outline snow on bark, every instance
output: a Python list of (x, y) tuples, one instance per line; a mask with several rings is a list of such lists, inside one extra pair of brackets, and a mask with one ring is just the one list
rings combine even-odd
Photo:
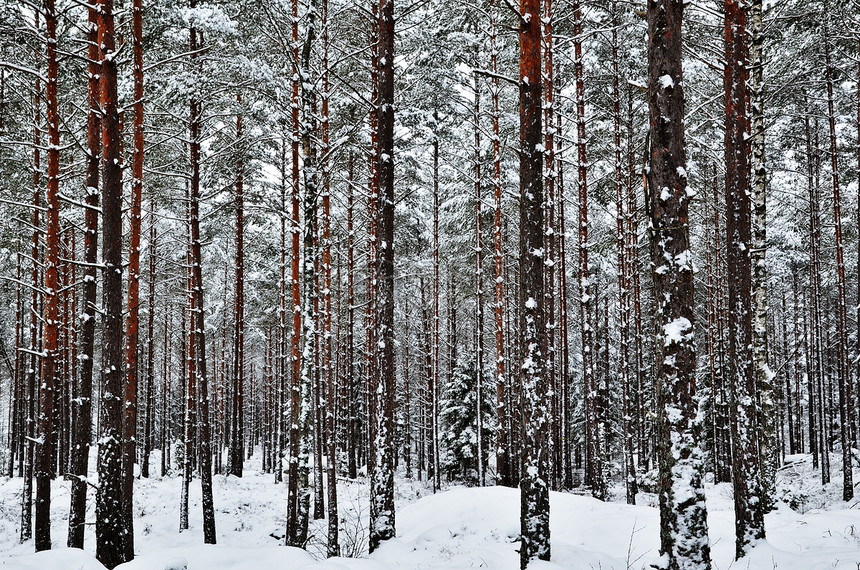
[[(651, 131), (647, 183), (651, 231), (651, 254), (656, 303), (655, 315), (662, 335), (655, 344), (657, 351), (658, 464), (660, 475), (660, 516), (661, 556), (659, 567), (670, 570), (711, 568), (705, 499), (702, 483), (703, 460), (698, 441), (700, 427), (695, 389), (696, 362), (694, 349), (693, 270), (691, 263), (675, 261), (685, 257), (690, 242), (688, 220), (689, 197), (686, 191), (684, 125), (684, 95), (681, 79), (681, 28), (683, 5), (681, 0), (660, 0), (648, 3), (649, 48), (648, 54), (650, 126)], [(665, 81), (666, 76), (678, 78), (677, 83)]]
[(550, 548), (548, 468), (548, 424), (547, 393), (543, 351), (545, 330), (544, 323), (544, 263), (542, 252), (544, 243), (542, 137), (541, 118), (542, 82), (527, 82), (526, 77), (541, 77), (541, 43), (540, 0), (521, 0), (520, 11), (524, 17), (520, 23), (520, 297), (520, 372), (522, 425), (521, 476), (521, 532), (520, 565), (524, 570), (533, 559), (550, 560)]
[(747, 85), (749, 74), (749, 54), (746, 24), (746, 8), (737, 0), (725, 0), (725, 68), (724, 81), (726, 114), (725, 125), (727, 263), (728, 268), (729, 326), (728, 378), (731, 397), (732, 473), (735, 501), (736, 529), (736, 557), (743, 557), (753, 542), (764, 537), (763, 503), (761, 499), (761, 479), (756, 382), (753, 365), (751, 255), (752, 248), (750, 182), (750, 150), (749, 93)]

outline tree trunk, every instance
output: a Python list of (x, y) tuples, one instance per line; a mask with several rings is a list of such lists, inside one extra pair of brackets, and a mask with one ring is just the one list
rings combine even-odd
[(370, 459), (370, 525), (369, 548), (371, 553), (384, 541), (395, 536), (394, 480), (394, 459), (393, 434), (395, 425), (396, 385), (394, 366), (394, 214), (395, 206), (394, 173), (394, 0), (379, 0), (378, 70), (378, 135), (379, 147), (376, 159), (379, 179), (379, 244), (376, 269), (377, 273), (376, 336), (378, 351), (374, 392), (370, 400), (376, 425), (371, 425), (373, 440), (372, 448), (375, 452)]
[[(199, 469), (201, 482), (204, 540), (205, 544), (216, 544), (215, 514), (212, 487), (211, 445), (206, 347), (202, 269), (202, 251), (200, 237), (200, 217), (199, 213), (201, 125), (202, 105), (196, 93), (190, 100), (190, 146), (191, 168), (190, 193), (191, 262), (193, 306), (192, 326), (194, 331), (195, 382), (198, 395), (198, 410), (197, 419), (198, 427)], [(196, 68), (197, 50), (204, 46), (203, 33), (199, 34), (193, 25), (190, 29), (190, 48), (192, 63)], [(196, 0), (191, 0), (191, 8), (196, 8)]]
[(842, 450), (843, 472), (843, 501), (850, 501), (854, 496), (853, 473), (851, 449), (852, 445), (851, 430), (851, 412), (850, 407), (852, 402), (850, 374), (850, 365), (848, 361), (848, 336), (846, 283), (842, 225), (840, 184), (838, 164), (836, 123), (834, 105), (833, 75), (827, 5), (825, 1), (823, 18), (824, 24), (823, 32), (826, 63), (826, 77), (828, 97), (828, 118), (830, 139), (831, 173), (833, 192), (833, 210), (835, 229), (837, 297), (836, 302), (836, 348), (840, 428), (840, 442)]
[[(105, 294), (102, 356), (104, 373), (101, 394), (101, 410), (98, 466), (99, 482), (96, 505), (96, 558), (109, 569), (127, 561), (124, 545), (127, 532), (123, 508), (122, 487), (123, 475), (122, 462), (123, 326), (122, 317), (123, 311), (121, 294)], [(122, 291), (122, 188), (120, 116), (117, 106), (117, 68), (114, 29), (113, 0), (100, 0), (98, 42), (102, 51), (101, 69), (102, 155), (103, 180), (102, 185), (103, 261), (104, 266), (103, 289), (108, 292)]]
[(621, 107), (619, 81), (618, 29), (619, 25), (617, 0), (613, 0), (611, 7), (612, 27), (611, 45), (612, 51), (613, 85), (612, 89), (613, 109), (616, 209), (616, 231), (619, 329), (620, 333), (620, 381), (622, 385), (623, 412), (622, 425), (623, 434), (626, 499), (628, 504), (635, 504), (638, 490), (635, 470), (632, 425), (631, 383), (629, 369), (630, 360), (629, 341), (630, 324), (629, 320), (630, 310), (629, 265), (627, 257), (626, 205), (621, 143)]
[(154, 319), (156, 302), (155, 298), (156, 284), (155, 272), (156, 270), (157, 238), (155, 211), (156, 210), (154, 200), (150, 206), (149, 272), (148, 295), (147, 351), (147, 366), (146, 403), (144, 426), (141, 476), (149, 478), (150, 474), (150, 456), (152, 448), (155, 414), (155, 392), (154, 388), (155, 378), (155, 323)]
[(500, 123), (499, 95), (497, 31), (498, 11), (496, 1), (493, 0), (490, 17), (491, 86), (491, 103), (493, 163), (494, 224), (493, 228), (494, 258), (494, 319), (496, 351), (496, 408), (498, 427), (498, 439), (496, 449), (496, 468), (500, 485), (511, 486), (510, 463), (512, 459), (510, 452), (510, 419), (505, 407), (506, 397), (505, 392), (506, 380), (505, 367), (504, 302), (503, 258), (502, 241), (502, 196)]
[(428, 383), (428, 395), (430, 399), (430, 435), (429, 464), (428, 469), (432, 477), (434, 494), (441, 486), (440, 461), (439, 455), (438, 394), (441, 362), (440, 357), (440, 312), (439, 307), (440, 291), (440, 249), (439, 226), (440, 191), (439, 186), (439, 161), (438, 112), (434, 110), (433, 167), (433, 293), (432, 300), (433, 304), (432, 325), (432, 373)]
[(647, 210), (650, 215), (650, 243), (658, 337), (656, 372), (657, 378), (658, 465), (660, 476), (660, 552), (666, 562), (663, 567), (672, 570), (687, 568), (707, 569), (711, 567), (704, 488), (702, 481), (703, 461), (698, 442), (697, 404), (695, 390), (696, 360), (695, 356), (693, 266), (690, 249), (688, 213), (691, 194), (687, 190), (683, 77), (681, 61), (683, 4), (682, 0), (659, 0), (648, 4), (648, 87), (650, 118), (650, 144), (647, 177)]
[(322, 214), (323, 218), (322, 247), (322, 261), (324, 276), (323, 305), (323, 343), (322, 366), (327, 398), (325, 412), (326, 452), (327, 467), (326, 472), (327, 500), (327, 557), (339, 557), (339, 525), (337, 495), (337, 436), (336, 421), (337, 367), (332, 365), (332, 306), (331, 295), (332, 283), (331, 260), (331, 204), (330, 189), (329, 92), (329, 62), (328, 58), (329, 42), (328, 0), (322, 0), (321, 18), (323, 55), (322, 60), (322, 107), (321, 111), (322, 131)]
[(749, 94), (747, 84), (749, 73), (749, 57), (745, 9), (738, 0), (725, 0), (725, 68), (724, 81), (726, 114), (725, 137), (727, 228), (727, 247), (729, 306), (729, 379), (731, 389), (732, 471), (736, 525), (736, 558), (743, 557), (754, 542), (765, 537), (764, 527), (756, 401), (756, 378), (754, 374), (752, 348), (751, 250), (750, 151)]
[(83, 303), (80, 340), (80, 375), (77, 397), (74, 402), (73, 449), (70, 470), (73, 476), (70, 493), (69, 528), (67, 544), (68, 548), (83, 548), (86, 505), (87, 483), (82, 477), (86, 477), (88, 472), (90, 442), (92, 438), (92, 397), (97, 286), (96, 281), (96, 268), (98, 253), (99, 192), (101, 118), (99, 113), (100, 85), (99, 75), (101, 54), (98, 39), (98, 13), (93, 6), (88, 11), (88, 74), (87, 151), (85, 200), (87, 207), (85, 213)]
[(599, 392), (595, 375), (594, 334), (590, 272), (588, 257), (588, 203), (585, 117), (585, 101), (582, 56), (582, 12), (579, 0), (574, 0), (573, 8), (577, 122), (577, 147), (579, 202), (579, 226), (578, 237), (580, 292), (580, 303), (583, 374), (583, 385), (585, 404), (585, 431), (586, 463), (585, 484), (591, 488), (594, 497), (602, 500), (605, 496), (602, 459), (600, 448), (602, 435), (599, 429)]
[(54, 446), (58, 443), (53, 440), (54, 408), (54, 390), (59, 388), (58, 360), (60, 356), (60, 347), (58, 343), (59, 325), (59, 247), (60, 229), (59, 212), (60, 138), (57, 93), (58, 64), (57, 43), (57, 16), (54, 0), (45, 0), (44, 6), (47, 40), (48, 75), (46, 89), (46, 98), (49, 144), (46, 207), (46, 250), (44, 287), (45, 291), (44, 310), (43, 355), (39, 396), (39, 410), (34, 472), (36, 483), (35, 516), (35, 548), (36, 552), (51, 549), (51, 523), (50, 519), (52, 456)]
[(483, 246), (481, 217), (482, 213), (480, 114), (480, 85), (476, 75), (474, 79), (474, 178), (475, 200), (475, 339), (476, 365), (476, 410), (477, 464), (479, 485), (484, 486), (486, 478), (485, 470), (483, 422), (482, 404), (483, 400), (484, 364), (484, 347), (483, 276), (482, 272), (483, 260)]
[(753, 326), (753, 357), (759, 406), (761, 483), (761, 493), (764, 511), (773, 509), (776, 470), (778, 461), (776, 454), (776, 421), (774, 405), (773, 375), (768, 364), (768, 295), (766, 257), (767, 246), (766, 237), (766, 193), (767, 175), (765, 163), (765, 140), (763, 78), (764, 59), (762, 54), (763, 34), (763, 13), (762, 0), (752, 0), (749, 8), (751, 44), (750, 57), (750, 107), (752, 136), (751, 141), (751, 175), (753, 218), (753, 246), (750, 254), (752, 266)]
[(355, 256), (354, 215), (354, 153), (350, 150), (348, 162), (347, 201), (347, 307), (346, 374), (349, 385), (347, 432), (347, 474), (350, 479), (356, 479), (358, 472), (358, 457), (360, 442), (359, 430), (360, 430), (359, 414), (361, 393), (360, 386), (355, 373), (355, 312), (356, 308), (355, 289)]
[[(292, 84), (292, 143), (291, 148), (292, 160), (291, 179), (292, 183), (291, 202), (292, 217), (291, 224), (291, 278), (292, 316), (290, 396), (289, 453), (286, 540), (287, 545), (295, 546), (300, 533), (300, 520), (298, 508), (299, 494), (299, 471), (300, 435), (299, 420), (301, 404), (301, 376), (303, 371), (301, 348), (302, 322), (300, 268), (300, 173), (299, 150), (300, 134), (299, 95), (300, 81), (298, 69), (294, 69)], [(292, 0), (292, 24), (291, 29), (293, 48), (293, 60), (298, 67), (299, 61), (298, 11), (298, 0)]]
[(520, 567), (524, 570), (533, 559), (550, 560), (548, 454), (548, 415), (545, 404), (547, 385), (543, 350), (545, 346), (544, 299), (544, 263), (542, 252), (544, 246), (543, 145), (542, 117), (541, 44), (542, 32), (540, 0), (521, 0), (519, 36), (520, 172), (520, 290), (519, 294), (520, 318), (520, 368), (522, 425), (521, 476), (521, 530)]
[(127, 372), (124, 395), (123, 413), (123, 460), (122, 507), (125, 520), (126, 536), (124, 544), (126, 561), (134, 558), (133, 505), (133, 487), (136, 446), (138, 373), (139, 335), (139, 304), (141, 213), (144, 140), (143, 123), (142, 5), (140, 0), (133, 0), (133, 80), (134, 84), (133, 123), (133, 143), (129, 250), (127, 318), (125, 345), (125, 365)]
[[(229, 473), (237, 477), (243, 477), (245, 431), (244, 426), (245, 361), (244, 356), (245, 333), (244, 310), (244, 173), (243, 119), (240, 109), (236, 119), (236, 139), (239, 146), (235, 187), (236, 245), (235, 289), (234, 302), (235, 328), (235, 340), (233, 350), (233, 369), (232, 380), (233, 402), (230, 441)], [(241, 93), (237, 97), (237, 104), (242, 105)]]

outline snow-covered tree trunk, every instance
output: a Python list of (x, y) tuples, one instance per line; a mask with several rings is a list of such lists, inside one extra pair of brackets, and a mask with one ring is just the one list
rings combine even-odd
[(355, 246), (354, 223), (354, 153), (350, 151), (348, 160), (347, 201), (347, 327), (346, 350), (346, 374), (349, 385), (349, 392), (347, 430), (347, 473), (349, 478), (356, 479), (358, 472), (358, 458), (360, 443), (360, 438), (359, 434), (360, 424), (358, 415), (361, 396), (359, 383), (356, 377), (354, 360), (355, 350), (355, 312), (356, 308), (355, 289)]
[[(182, 374), (181, 382), (183, 389), (183, 445), (182, 468), (182, 484), (180, 501), (179, 526), (179, 532), (189, 529), (189, 497), (192, 475), (193, 439), (195, 420), (195, 412), (196, 394), (194, 376), (194, 346), (192, 316), (194, 299), (191, 293), (192, 287), (190, 274), (191, 268), (190, 228), (186, 227), (187, 246), (185, 259), (186, 263), (186, 303), (180, 315), (180, 358)], [(187, 184), (186, 186), (186, 201), (190, 202)]]
[[(78, 392), (73, 404), (73, 431), (71, 473), (80, 477), (87, 475), (89, 460), (89, 448), (92, 437), (92, 398), (95, 333), (95, 307), (97, 291), (95, 266), (98, 260), (98, 218), (100, 159), (100, 115), (98, 111), (100, 92), (99, 67), (100, 53), (98, 41), (98, 12), (91, 6), (88, 10), (88, 44), (87, 147), (85, 193), (85, 201), (88, 207), (85, 213), (84, 251), (83, 306), (81, 317), (80, 358)], [(71, 483), (69, 518), (69, 529), (67, 546), (71, 548), (83, 548), (87, 485), (83, 479), (75, 478)]]
[[(292, 546), (304, 546), (296, 543), (300, 532), (300, 520), (298, 507), (299, 493), (300, 420), (302, 401), (302, 375), (303, 369), (301, 343), (303, 328), (300, 272), (301, 250), (300, 200), (300, 73), (298, 17), (298, 0), (291, 0), (291, 38), (292, 42), (291, 121), (292, 134), (291, 147), (291, 285), (290, 289), (292, 325), (290, 345), (289, 428), (289, 445), (286, 538), (286, 544)], [(285, 369), (282, 374), (286, 377)]]
[(155, 323), (154, 319), (156, 302), (156, 276), (157, 234), (155, 213), (156, 209), (154, 200), (150, 205), (149, 264), (148, 287), (147, 341), (146, 370), (147, 378), (145, 400), (146, 404), (142, 441), (143, 445), (141, 469), (141, 476), (148, 478), (150, 474), (150, 454), (152, 447), (155, 416)]
[(765, 537), (761, 484), (756, 387), (752, 355), (751, 249), (753, 244), (751, 234), (749, 93), (747, 84), (749, 75), (749, 56), (745, 9), (738, 0), (725, 0), (725, 70), (724, 77), (726, 120), (725, 137), (727, 228), (727, 252), (729, 304), (729, 380), (732, 397), (731, 413), (733, 478), (736, 524), (736, 558), (743, 557), (753, 543)]
[(130, 222), (129, 235), (126, 336), (125, 341), (125, 365), (126, 377), (123, 408), (123, 431), (122, 452), (123, 460), (122, 506), (127, 534), (124, 546), (126, 559), (131, 560), (134, 556), (133, 483), (136, 458), (137, 398), (139, 378), (139, 318), (140, 296), (140, 257), (144, 139), (143, 126), (144, 114), (143, 103), (144, 90), (143, 79), (142, 31), (142, 9), (141, 0), (134, 0), (132, 10), (132, 47), (134, 101), (133, 106), (133, 138)]
[[(126, 532), (122, 507), (122, 473), (121, 442), (123, 378), (122, 353), (123, 340), (122, 297), (116, 294), (106, 294), (104, 302), (105, 319), (103, 329), (104, 338), (102, 352), (104, 374), (102, 388), (98, 465), (99, 485), (96, 498), (96, 558), (109, 569), (126, 561), (123, 546)], [(99, 26), (98, 41), (102, 51), (101, 69), (102, 151), (102, 208), (104, 283), (104, 291), (122, 291), (122, 187), (120, 119), (117, 104), (117, 69), (112, 0), (101, 0), (99, 4)]]
[(498, 12), (497, 2), (493, 0), (490, 12), (490, 41), (491, 103), (493, 166), (494, 221), (493, 230), (494, 258), (494, 323), (496, 358), (496, 411), (498, 426), (498, 436), (496, 450), (496, 467), (500, 484), (511, 487), (510, 467), (512, 459), (510, 452), (510, 418), (506, 411), (505, 398), (506, 374), (504, 320), (504, 292), (502, 236), (502, 202), (501, 157), (499, 93), (497, 32)]
[[(558, 217), (557, 226), (559, 233), (558, 239), (559, 281), (559, 335), (561, 344), (560, 377), (560, 397), (561, 449), (562, 471), (563, 475), (561, 485), (565, 489), (571, 489), (573, 485), (573, 427), (571, 407), (570, 354), (568, 320), (568, 305), (566, 229), (564, 171), (561, 147), (556, 153), (557, 169), (557, 188), (558, 204), (557, 213)], [(561, 139), (561, 113), (556, 113), (556, 133)]]
[(484, 326), (483, 287), (483, 262), (482, 213), (481, 151), (480, 122), (480, 85), (476, 74), (473, 87), (474, 101), (473, 113), (474, 129), (474, 165), (475, 235), (475, 339), (477, 379), (475, 388), (476, 392), (476, 407), (477, 463), (479, 483), (482, 487), (485, 483), (485, 463), (483, 443), (484, 438), (481, 408), (483, 397), (484, 336), (483, 331)]
[[(198, 411), (197, 418), (198, 465), (200, 474), (204, 540), (206, 544), (216, 544), (215, 515), (212, 484), (211, 447), (211, 438), (206, 350), (205, 319), (202, 267), (202, 251), (199, 208), (200, 194), (201, 138), (202, 104), (198, 94), (193, 94), (190, 103), (190, 157), (191, 167), (190, 180), (189, 221), (191, 236), (191, 290), (193, 299), (191, 324), (193, 332), (194, 346), (194, 382), (196, 386)], [(203, 33), (199, 34), (193, 24), (190, 28), (190, 49), (192, 64), (197, 74), (201, 73), (198, 57), (198, 50), (204, 46)], [(191, 0), (191, 8), (196, 8), (196, 0)]]
[(553, 0), (542, 0), (542, 40), (543, 72), (541, 77), (542, 83), (542, 122), (544, 145), (544, 273), (545, 361), (545, 377), (550, 394), (549, 401), (548, 453), (549, 481), (551, 489), (558, 490), (561, 480), (561, 447), (558, 379), (556, 373), (555, 269), (556, 257), (555, 249), (556, 239), (554, 229), (556, 224), (555, 213), (555, 184), (556, 180), (554, 112), (553, 15)]
[[(240, 108), (236, 118), (236, 141), (239, 145), (239, 154), (236, 166), (235, 197), (235, 233), (236, 237), (234, 299), (235, 337), (234, 336), (232, 382), (233, 402), (231, 418), (231, 431), (229, 439), (230, 449), (229, 454), (228, 471), (232, 476), (243, 477), (245, 425), (244, 414), (245, 370), (245, 324), (244, 233), (244, 171), (245, 167), (243, 152), (243, 116)], [(237, 105), (242, 105), (242, 96), (237, 94)]]
[(583, 37), (581, 4), (579, 0), (574, 0), (572, 8), (573, 14), (577, 124), (577, 160), (579, 207), (579, 223), (578, 232), (580, 311), (583, 368), (582, 373), (585, 404), (585, 484), (591, 488), (593, 496), (600, 499), (605, 498), (605, 486), (603, 478), (603, 470), (599, 410), (599, 393), (595, 371), (593, 304), (589, 262), (588, 223), (588, 206), (584, 74), (582, 57), (582, 47)]
[[(438, 401), (439, 383), (441, 362), (440, 357), (440, 327), (441, 321), (439, 303), (441, 291), (440, 284), (440, 253), (439, 220), (440, 199), (439, 186), (439, 141), (438, 134), (434, 129), (433, 148), (433, 291), (432, 300), (433, 304), (432, 325), (432, 373), (428, 387), (430, 402), (430, 464), (429, 468), (432, 472), (433, 488), (434, 493), (441, 487), (441, 478), (439, 456)], [(438, 112), (434, 111), (434, 128), (438, 130)]]
[(544, 299), (544, 237), (543, 156), (541, 56), (542, 30), (540, 0), (520, 0), (519, 92), (520, 108), (520, 254), (519, 280), (520, 334), (520, 371), (522, 427), (521, 472), (521, 532), (520, 565), (523, 570), (535, 559), (546, 560), (550, 558), (548, 439), (549, 419), (546, 374), (543, 350), (545, 346)]
[(705, 498), (702, 482), (703, 460), (697, 439), (700, 428), (695, 390), (696, 360), (695, 356), (693, 267), (688, 222), (689, 203), (693, 194), (687, 187), (684, 123), (684, 86), (681, 62), (683, 0), (659, 0), (648, 4), (648, 88), (650, 119), (650, 142), (647, 178), (647, 209), (650, 215), (650, 245), (655, 300), (657, 362), (658, 463), (660, 475), (660, 567), (669, 570), (691, 569), (704, 570), (710, 568), (710, 555)]
[(767, 247), (766, 234), (766, 195), (767, 175), (765, 159), (764, 88), (764, 58), (762, 54), (763, 34), (763, 13), (762, 0), (752, 0), (749, 7), (750, 29), (750, 87), (752, 201), (753, 215), (753, 242), (750, 254), (752, 266), (753, 326), (753, 357), (759, 406), (761, 479), (763, 507), (766, 511), (772, 509), (776, 470), (778, 461), (776, 445), (776, 418), (774, 402), (773, 374), (768, 366), (768, 292), (766, 258)]
[[(322, 267), (324, 275), (323, 302), (323, 328), (322, 367), (327, 397), (325, 410), (326, 453), (327, 519), (327, 557), (339, 556), (339, 527), (337, 493), (337, 431), (336, 421), (337, 365), (333, 363), (332, 315), (331, 226), (330, 168), (329, 83), (329, 33), (328, 0), (321, 0), (322, 58), (321, 159), (322, 185)], [(340, 284), (340, 271), (338, 266), (338, 284)]]
[(846, 283), (842, 225), (840, 181), (839, 174), (836, 121), (834, 95), (832, 58), (827, 5), (826, 1), (824, 4), (823, 25), (827, 91), (828, 97), (828, 114), (832, 188), (833, 192), (833, 211), (835, 230), (837, 295), (836, 302), (836, 348), (840, 429), (840, 442), (842, 450), (843, 472), (843, 501), (850, 501), (854, 495), (851, 425), (851, 412), (849, 407), (855, 405), (851, 394), (850, 367), (848, 360), (848, 336)]
[(34, 473), (36, 481), (35, 510), (35, 548), (36, 552), (51, 549), (51, 522), (50, 518), (52, 465), (54, 446), (60, 443), (54, 440), (54, 410), (55, 390), (59, 390), (60, 375), (59, 316), (59, 266), (60, 230), (59, 207), (60, 139), (57, 92), (58, 71), (57, 24), (57, 14), (54, 0), (45, 0), (44, 9), (47, 39), (46, 46), (48, 71), (46, 87), (46, 117), (48, 125), (48, 168), (47, 175), (44, 282), (43, 335), (41, 378), (39, 390), (39, 412), (37, 425)]
[(645, 395), (641, 299), (638, 226), (639, 222), (637, 207), (637, 190), (640, 179), (635, 172), (636, 159), (634, 121), (634, 98), (632, 86), (627, 85), (626, 129), (627, 133), (627, 167), (628, 173), (626, 193), (626, 254), (629, 266), (629, 276), (628, 291), (631, 297), (630, 301), (632, 316), (632, 379), (634, 389), (632, 401), (635, 437), (638, 444), (637, 455), (639, 470), (644, 469), (648, 461), (647, 442), (645, 435), (645, 412), (646, 400)]
[(621, 105), (618, 42), (618, 31), (619, 25), (617, 0), (613, 0), (611, 7), (611, 43), (613, 76), (612, 85), (614, 158), (614, 175), (616, 210), (616, 250), (618, 289), (618, 324), (620, 335), (619, 362), (623, 402), (622, 421), (626, 499), (628, 504), (635, 504), (638, 491), (634, 459), (634, 443), (632, 427), (632, 409), (629, 338), (630, 326), (630, 309), (629, 262), (627, 253), (626, 203), (624, 177), (624, 166), (622, 160), (621, 135)]
[(394, 0), (379, 0), (378, 27), (379, 70), (378, 77), (378, 134), (379, 146), (377, 158), (379, 181), (379, 214), (377, 272), (377, 314), (376, 319), (377, 363), (372, 402), (375, 424), (372, 428), (374, 454), (370, 458), (370, 525), (369, 548), (372, 553), (384, 541), (395, 536), (394, 480), (395, 452), (393, 441), (395, 424), (396, 380), (394, 366), (394, 225), (395, 198), (394, 181), (394, 45), (395, 36)]

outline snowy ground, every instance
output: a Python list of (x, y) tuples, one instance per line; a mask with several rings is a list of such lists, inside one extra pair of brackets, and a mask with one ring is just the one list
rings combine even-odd
[[(135, 529), (137, 559), (120, 567), (124, 570), (237, 570), (292, 569), (346, 570), (518, 568), (519, 491), (500, 487), (476, 488), (453, 487), (433, 496), (422, 482), (398, 480), (397, 536), (368, 558), (319, 559), (325, 536), (323, 520), (314, 523), (310, 552), (282, 546), (286, 486), (273, 484), (272, 475), (258, 474), (252, 462), (244, 478), (214, 477), (218, 546), (202, 546), (199, 481), (192, 486), (190, 530), (178, 533), (179, 477), (136, 481)], [(780, 472), (780, 494), (785, 500), (766, 520), (768, 541), (757, 546), (747, 558), (733, 563), (733, 522), (731, 488), (727, 485), (708, 486), (709, 526), (715, 569), (856, 570), (860, 567), (860, 500), (845, 504), (839, 501), (841, 483), (834, 454), (834, 481), (823, 490), (807, 456), (794, 456)], [(580, 495), (553, 493), (551, 497), (552, 562), (533, 565), (537, 569), (648, 569), (658, 556), (658, 519), (654, 495), (640, 494), (638, 507), (616, 502), (603, 503)], [(0, 568), (43, 570), (104, 570), (93, 558), (94, 527), (87, 527), (86, 551), (64, 549), (69, 483), (56, 480), (53, 489), (52, 516), (55, 550), (33, 555), (33, 543), (17, 544), (21, 479), (0, 479)], [(339, 490), (343, 554), (347, 555), (366, 551), (367, 494), (365, 481), (342, 481)]]

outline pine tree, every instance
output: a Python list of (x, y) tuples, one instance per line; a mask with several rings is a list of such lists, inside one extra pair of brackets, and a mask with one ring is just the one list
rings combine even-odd
[(658, 338), (657, 364), (658, 464), (660, 475), (660, 539), (661, 567), (670, 570), (710, 568), (710, 551), (707, 530), (707, 514), (702, 480), (703, 462), (697, 439), (699, 430), (695, 389), (696, 366), (694, 336), (693, 270), (688, 217), (690, 195), (687, 190), (686, 155), (684, 125), (684, 87), (681, 61), (683, 0), (660, 0), (648, 4), (648, 90), (650, 117), (650, 146), (648, 150), (647, 205), (650, 216), (650, 243), (655, 291)]
[(487, 439), (481, 440), (478, 436), (478, 408), (481, 412), (480, 425), (483, 433), (491, 433), (495, 430), (492, 394), (485, 392), (481, 394), (480, 405), (477, 388), (478, 377), (475, 362), (465, 363), (461, 361), (454, 370), (451, 382), (446, 385), (444, 394), (440, 402), (441, 445), (446, 451), (441, 461), (441, 466), (449, 473), (449, 479), (460, 479), (472, 485), (480, 484), (478, 445), (480, 440), (485, 456), (491, 447), (491, 441)]
[(100, 0), (98, 42), (102, 51), (100, 70), (101, 79), (102, 139), (102, 203), (104, 286), (105, 291), (102, 359), (104, 372), (101, 393), (101, 411), (98, 462), (99, 486), (96, 498), (96, 558), (107, 567), (112, 568), (127, 561), (124, 546), (126, 533), (122, 494), (122, 410), (123, 376), (122, 351), (123, 344), (122, 299), (121, 295), (108, 293), (122, 290), (122, 188), (120, 116), (117, 106), (117, 69), (114, 24), (113, 0)]
[(731, 396), (732, 474), (735, 499), (736, 534), (736, 558), (744, 556), (752, 543), (764, 537), (763, 503), (761, 499), (761, 478), (756, 404), (756, 390), (752, 352), (751, 259), (752, 238), (751, 234), (749, 93), (747, 85), (749, 74), (749, 56), (745, 8), (736, 0), (725, 0), (725, 14), (726, 62), (724, 80), (726, 107), (725, 152), (726, 168), (726, 212), (728, 284), (729, 346), (728, 360)]
[(521, 532), (520, 565), (523, 570), (535, 559), (546, 560), (550, 559), (548, 436), (547, 388), (544, 361), (545, 338), (544, 317), (544, 264), (543, 255), (544, 239), (543, 154), (541, 56), (542, 30), (540, 0), (521, 0), (519, 28), (520, 43), (519, 76), (520, 102), (520, 260), (519, 275), (520, 353), (519, 357), (522, 423), (521, 474)]

